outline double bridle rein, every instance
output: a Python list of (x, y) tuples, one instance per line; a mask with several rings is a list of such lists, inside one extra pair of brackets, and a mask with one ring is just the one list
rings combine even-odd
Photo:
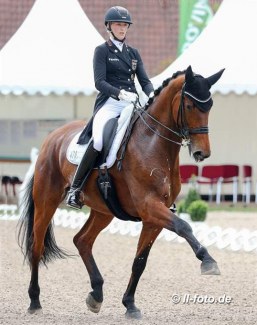
[[(180, 146), (185, 146), (185, 147), (190, 145), (190, 134), (208, 134), (209, 130), (208, 126), (203, 126), (195, 128), (189, 128), (186, 119), (185, 115), (184, 100), (186, 95), (191, 97), (200, 102), (207, 102), (211, 97), (205, 100), (201, 100), (195, 97), (190, 93), (185, 91), (185, 82), (181, 91), (180, 102), (178, 112), (176, 124), (178, 129), (178, 132), (172, 129), (163, 124), (152, 116), (152, 115), (147, 112), (147, 110), (136, 103), (134, 105), (134, 109), (135, 111), (146, 126), (154, 133), (158, 136), (168, 141), (176, 144)], [(169, 131), (177, 136), (183, 140), (181, 142), (175, 141), (162, 135), (159, 131), (150, 126), (143, 115), (145, 115), (155, 122), (157, 124)]]

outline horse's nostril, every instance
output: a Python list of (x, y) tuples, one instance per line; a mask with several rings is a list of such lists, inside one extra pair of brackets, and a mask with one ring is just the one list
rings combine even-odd
[(196, 162), (198, 162), (202, 161), (210, 156), (210, 153), (207, 152), (207, 153), (200, 150), (196, 151), (193, 154), (193, 156)]
[(206, 158), (202, 151), (197, 151), (193, 153), (194, 158), (196, 161), (197, 162), (202, 161)]

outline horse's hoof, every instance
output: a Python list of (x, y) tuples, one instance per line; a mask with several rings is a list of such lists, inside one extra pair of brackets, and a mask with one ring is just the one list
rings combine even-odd
[(141, 311), (138, 309), (133, 310), (135, 309), (131, 310), (127, 310), (125, 314), (125, 317), (128, 319), (141, 319), (142, 317)]
[(30, 314), (40, 314), (42, 313), (42, 309), (39, 299), (35, 299), (37, 300), (32, 300), (29, 307), (27, 311)]
[(29, 315), (30, 314), (39, 315), (43, 313), (42, 307), (37, 308), (33, 308), (29, 307), (27, 311)]
[(99, 313), (99, 312), (101, 308), (102, 303), (101, 302), (97, 302), (93, 297), (91, 294), (92, 293), (89, 293), (87, 298), (86, 299), (86, 303), (89, 310), (94, 313)]
[(201, 274), (204, 275), (220, 275), (221, 273), (216, 262), (205, 262), (207, 263), (202, 263), (201, 266)]

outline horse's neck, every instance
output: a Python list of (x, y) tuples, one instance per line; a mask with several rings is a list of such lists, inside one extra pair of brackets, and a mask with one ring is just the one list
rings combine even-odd
[[(160, 123), (155, 122), (151, 118), (144, 115), (144, 117), (148, 125), (152, 128), (151, 132), (149, 127), (145, 123), (140, 123), (140, 125), (137, 129), (138, 136), (145, 141), (138, 145), (140, 146), (142, 145), (142, 155), (148, 156), (148, 153), (156, 156), (165, 157), (165, 160), (169, 161), (170, 166), (174, 167), (173, 166), (178, 163), (178, 156), (180, 148), (179, 145), (168, 140), (169, 139), (178, 142), (179, 138), (175, 134), (168, 130), (163, 126), (165, 126), (171, 129), (176, 131), (176, 123), (174, 120), (172, 112), (172, 101), (176, 93), (169, 84), (161, 92), (155, 99), (151, 106), (146, 111)], [(166, 162), (159, 160), (159, 163), (162, 164), (167, 165)], [(166, 138), (168, 139), (163, 139), (162, 136)], [(161, 133), (161, 136), (157, 135)]]
[[(177, 127), (176, 121), (174, 120), (173, 107), (173, 100), (178, 90), (172, 88), (171, 82), (168, 86), (166, 86), (156, 98), (153, 104), (149, 107), (148, 112), (152, 117), (156, 119), (159, 123), (154, 123), (154, 127), (160, 134), (169, 139), (178, 142), (179, 138), (171, 131), (166, 128), (168, 128), (174, 131), (178, 132)], [(174, 143), (171, 141), (166, 140), (166, 141), (155, 135), (160, 142), (160, 144), (163, 143), (168, 147), (173, 146)], [(176, 143), (175, 145), (176, 149), (178, 146)]]
[(165, 125), (173, 129), (176, 128), (176, 123), (174, 120), (172, 112), (172, 105), (174, 98), (178, 92), (181, 87), (182, 82), (178, 82), (177, 80), (171, 80), (169, 84), (164, 88), (162, 90), (160, 93), (155, 99), (154, 103), (149, 107), (148, 112), (150, 114), (160, 122)]
[(173, 126), (174, 122), (172, 119), (171, 105), (172, 97), (168, 90), (168, 87), (162, 90), (162, 91), (156, 98), (152, 105), (148, 108), (148, 113), (156, 119), (161, 123), (165, 125)]

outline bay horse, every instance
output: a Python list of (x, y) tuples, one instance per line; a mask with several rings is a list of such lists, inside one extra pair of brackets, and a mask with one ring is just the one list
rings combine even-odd
[[(208, 131), (208, 119), (209, 111), (212, 101), (209, 90), (214, 83), (221, 77), (223, 70), (207, 78), (194, 74), (189, 66), (186, 71), (178, 72), (168, 79), (164, 81), (162, 86), (155, 90), (155, 96), (151, 103), (144, 109), (138, 107), (137, 112), (139, 117), (135, 123), (131, 136), (128, 142), (121, 170), (117, 170), (117, 162), (108, 170), (115, 184), (120, 205), (127, 214), (139, 217), (142, 222), (142, 228), (129, 282), (123, 297), (122, 302), (126, 309), (126, 316), (132, 318), (141, 318), (141, 312), (136, 306), (134, 297), (137, 285), (146, 265), (150, 249), (163, 228), (167, 229), (186, 239), (196, 256), (201, 262), (201, 273), (218, 275), (220, 272), (216, 262), (194, 236), (190, 225), (175, 214), (169, 208), (174, 202), (180, 191), (179, 154), (182, 142), (186, 142), (190, 147), (191, 153), (196, 161), (201, 161), (210, 156), (210, 147)], [(45, 140), (40, 151), (33, 175), (26, 189), (25, 206), (20, 220), (19, 233), (19, 243), (31, 269), (31, 279), (28, 291), (31, 302), (28, 311), (33, 313), (42, 308), (39, 299), (40, 289), (38, 281), (38, 273), (40, 261), (46, 264), (51, 260), (57, 258), (63, 258), (68, 255), (57, 246), (53, 232), (51, 220), (57, 208), (64, 198), (71, 183), (76, 168), (66, 158), (67, 148), (74, 136), (83, 129), (84, 121), (76, 121), (67, 124), (53, 131)], [(88, 220), (75, 236), (73, 241), (85, 265), (89, 275), (92, 289), (87, 298), (86, 303), (91, 312), (99, 313), (103, 299), (103, 278), (95, 262), (92, 252), (92, 248), (96, 238), (103, 229), (110, 224), (114, 216), (105, 204), (99, 193), (96, 183), (97, 170), (93, 170), (84, 189), (84, 204), (91, 208)], [(202, 98), (208, 93), (209, 98)]]

